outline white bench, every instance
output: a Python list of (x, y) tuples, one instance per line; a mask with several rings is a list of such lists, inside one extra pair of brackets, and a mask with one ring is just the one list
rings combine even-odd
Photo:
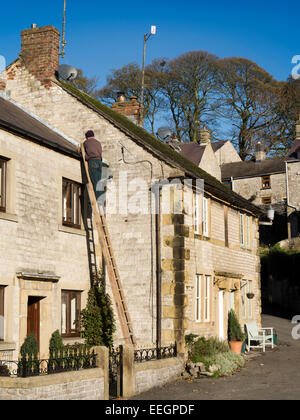
[[(254, 322), (246, 324), (245, 323), (247, 335), (247, 340), (246, 349), (248, 352), (253, 348), (262, 348), (264, 353), (265, 351), (266, 346), (270, 346), (274, 349), (274, 328), (258, 328), (257, 324)], [(256, 342), (259, 344), (251, 344), (251, 342)]]

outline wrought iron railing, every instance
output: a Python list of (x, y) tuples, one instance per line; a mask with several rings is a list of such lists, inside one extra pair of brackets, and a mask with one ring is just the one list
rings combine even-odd
[(177, 357), (177, 349), (176, 344), (173, 344), (167, 347), (158, 347), (150, 349), (143, 349), (135, 350), (134, 353), (134, 362), (139, 363), (145, 362), (147, 361), (164, 359), (169, 358)]
[(51, 355), (49, 359), (44, 359), (40, 360), (33, 357), (29, 357), (23, 358), (18, 361), (12, 361), (0, 360), (0, 377), (21, 377), (23, 378), (44, 375), (88, 369), (96, 368), (96, 353), (93, 351), (89, 351), (85, 352), (72, 352), (74, 353), (57, 352)]

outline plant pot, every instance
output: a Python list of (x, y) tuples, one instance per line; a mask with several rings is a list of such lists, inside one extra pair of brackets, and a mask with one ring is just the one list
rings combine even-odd
[(243, 342), (241, 341), (231, 341), (229, 342), (231, 350), (236, 353), (241, 355), (242, 349)]

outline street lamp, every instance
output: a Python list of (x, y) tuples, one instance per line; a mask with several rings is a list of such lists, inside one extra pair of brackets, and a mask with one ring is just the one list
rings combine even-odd
[(143, 126), (144, 108), (144, 97), (145, 77), (145, 64), (146, 48), (146, 44), (148, 40), (149, 40), (151, 36), (156, 34), (156, 26), (151, 26), (151, 30), (150, 33), (145, 34), (144, 37), (143, 57), (142, 77), (141, 96), (141, 106), (140, 121), (140, 125)]

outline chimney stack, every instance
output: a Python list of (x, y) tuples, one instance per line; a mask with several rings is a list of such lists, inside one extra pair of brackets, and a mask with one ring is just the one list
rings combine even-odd
[(255, 148), (255, 161), (258, 162), (264, 161), (266, 158), (266, 153), (263, 144), (260, 142), (258, 142)]
[(208, 131), (206, 127), (204, 127), (202, 131), (201, 128), (199, 132), (200, 134), (200, 144), (203, 145), (211, 143), (211, 135), (209, 131)]
[(51, 80), (58, 70), (59, 64), (59, 49), (60, 33), (54, 26), (47, 26), (38, 28), (36, 24), (32, 24), (30, 29), (23, 30), (21, 33), (22, 45), (20, 56), (25, 66), (31, 74), (33, 74), (45, 87), (50, 88)]
[(118, 92), (118, 96), (117, 100), (112, 106), (112, 110), (113, 110), (125, 116), (131, 120), (136, 124), (139, 124), (140, 120), (140, 104), (136, 96), (131, 96), (129, 101), (126, 101), (126, 99), (123, 92)]

